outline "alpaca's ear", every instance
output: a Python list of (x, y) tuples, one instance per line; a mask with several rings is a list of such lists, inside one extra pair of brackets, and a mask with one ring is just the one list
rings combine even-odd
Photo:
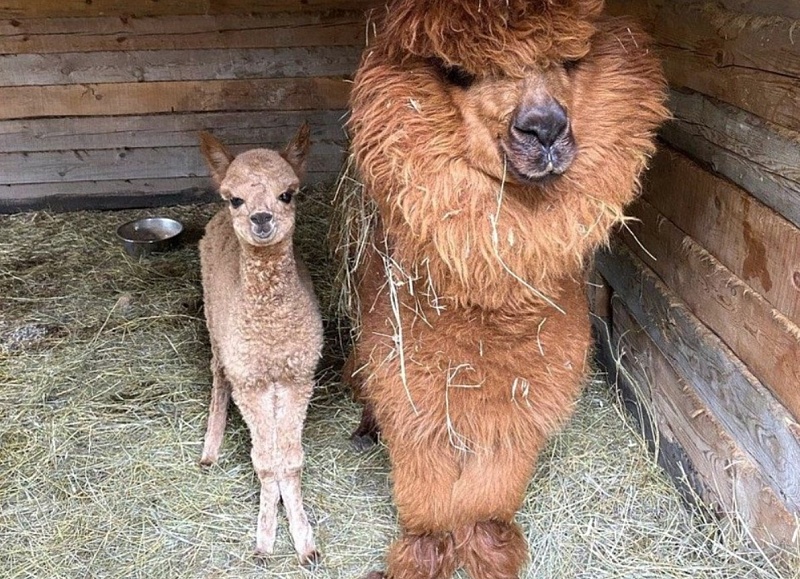
[(302, 179), (305, 173), (306, 161), (307, 156), (310, 146), (310, 128), (307, 122), (304, 122), (298, 130), (296, 134), (281, 153), (284, 159), (291, 164), (296, 174)]
[(199, 136), (201, 151), (210, 170), (212, 178), (217, 186), (219, 187), (234, 156), (225, 147), (222, 143), (206, 131), (202, 131)]

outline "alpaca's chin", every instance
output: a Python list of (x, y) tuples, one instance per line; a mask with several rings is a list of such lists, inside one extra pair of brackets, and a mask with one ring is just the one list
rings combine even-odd
[(548, 166), (536, 168), (528, 167), (521, 167), (514, 163), (514, 159), (508, 158), (506, 169), (506, 178), (524, 185), (543, 185), (560, 177), (569, 167), (557, 168)]
[(506, 161), (507, 176), (516, 181), (526, 184), (540, 184), (559, 177), (568, 171), (575, 159), (576, 149), (574, 142), (570, 136), (557, 144), (545, 149), (541, 145), (525, 140), (511, 138), (501, 143), (501, 149)]
[(244, 231), (237, 229), (236, 231), (241, 241), (246, 244), (253, 247), (266, 247), (278, 244), (286, 236), (279, 233), (279, 227), (274, 227), (264, 228), (256, 226), (251, 226)]

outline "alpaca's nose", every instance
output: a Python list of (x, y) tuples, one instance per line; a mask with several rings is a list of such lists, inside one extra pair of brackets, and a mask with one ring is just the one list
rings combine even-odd
[(263, 227), (271, 222), (273, 218), (273, 214), (269, 212), (258, 212), (250, 215), (250, 219), (253, 224)]
[(549, 98), (530, 107), (523, 107), (518, 110), (513, 121), (513, 128), (524, 134), (534, 136), (544, 148), (552, 146), (555, 142), (568, 128), (569, 123), (567, 114), (564, 108), (553, 98)]

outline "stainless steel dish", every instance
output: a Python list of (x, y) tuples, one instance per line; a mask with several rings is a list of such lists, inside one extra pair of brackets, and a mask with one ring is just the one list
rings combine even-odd
[(130, 221), (119, 226), (117, 230), (118, 237), (122, 240), (125, 251), (132, 256), (140, 256), (147, 255), (153, 252), (164, 251), (171, 249), (177, 245), (179, 237), (183, 230), (183, 225), (178, 221), (170, 218), (160, 217), (152, 217)]

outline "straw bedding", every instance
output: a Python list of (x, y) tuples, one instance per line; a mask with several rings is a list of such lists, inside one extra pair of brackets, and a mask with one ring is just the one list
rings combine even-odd
[[(284, 519), (280, 517), (276, 555), (262, 562), (252, 557), (259, 487), (250, 463), (248, 433), (235, 411), (231, 415), (219, 465), (205, 471), (198, 466), (210, 388), (209, 351), (203, 316), (196, 242), (215, 205), (162, 209), (158, 213), (181, 218), (188, 230), (180, 250), (137, 260), (126, 257), (113, 235), (119, 223), (154, 211), (0, 216), (0, 568), (4, 577), (284, 577), (355, 578), (382, 564), (381, 557), (396, 528), (385, 453), (379, 448), (362, 455), (351, 450), (347, 436), (357, 423), (359, 410), (337, 379), (342, 357), (339, 322), (332, 313), (327, 320), (328, 344), (305, 430), (304, 496), (323, 556), (323, 565), (311, 573), (298, 568)], [(688, 512), (599, 378), (589, 386), (569, 427), (551, 443), (542, 460), (519, 519), (529, 540), (531, 559), (525, 578), (797, 578), (798, 564), (770, 562), (731, 529), (723, 529)], [(330, 193), (311, 191), (300, 206), (297, 243), (313, 273), (322, 304), (338, 301), (328, 250), (323, 243), (330, 219)]]

